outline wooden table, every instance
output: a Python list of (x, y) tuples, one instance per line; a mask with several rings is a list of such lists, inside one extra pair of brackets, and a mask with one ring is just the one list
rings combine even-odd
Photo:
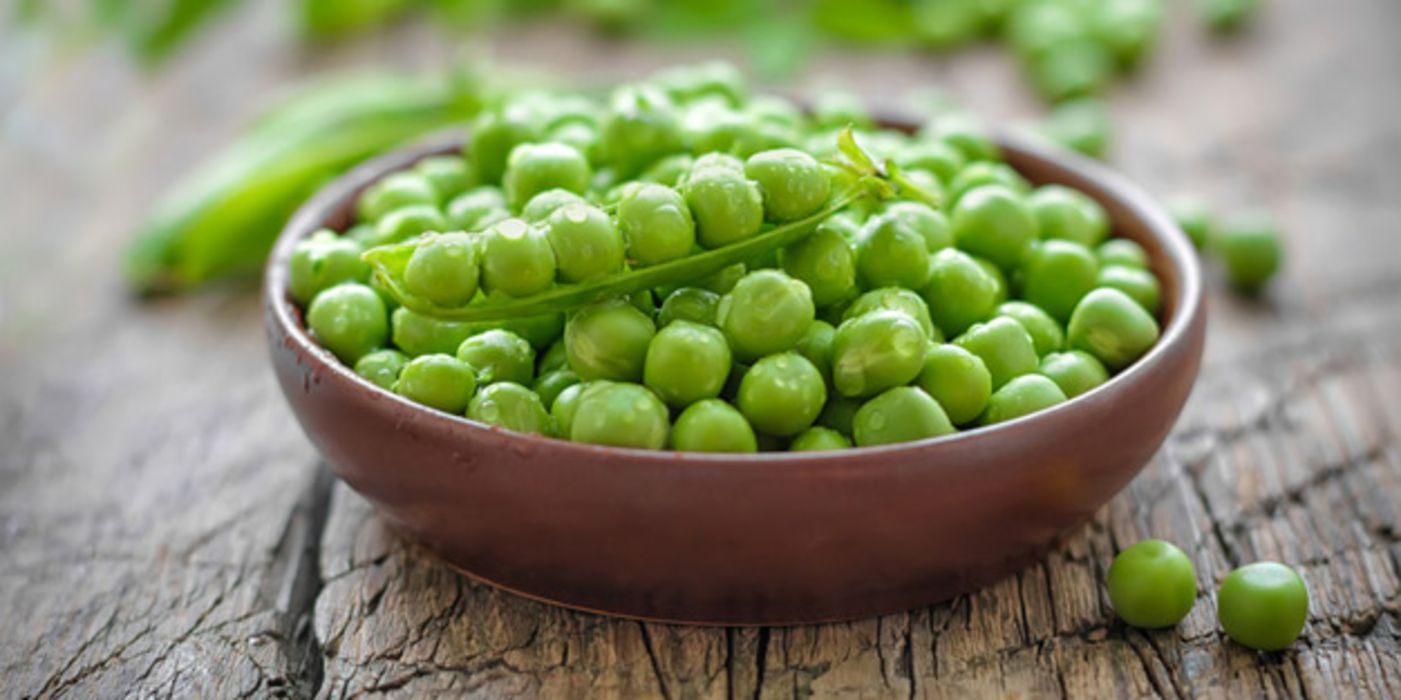
[[(229, 136), (288, 79), (348, 64), (430, 65), (453, 49), (414, 28), (316, 57), (297, 54), (279, 32), (277, 2), (259, 2), (162, 74), (143, 79), (108, 48), (58, 61), (41, 59), (31, 43), (0, 29), (0, 530), (0, 695), (7, 697), (154, 695), (196, 697), (467, 693), (479, 695), (759, 696), (1401, 696), (1401, 229), (1401, 50), (1392, 36), (1401, 19), (1395, 0), (1277, 0), (1248, 34), (1228, 43), (1209, 42), (1177, 6), (1165, 48), (1140, 79), (1114, 92), (1119, 131), (1114, 161), (1154, 191), (1196, 190), (1227, 208), (1261, 205), (1277, 213), (1288, 235), (1289, 265), (1264, 301), (1239, 301), (1213, 280), (1208, 361), (1189, 408), (1166, 446), (1131, 486), (1046, 560), (983, 591), (909, 613), (858, 622), (786, 629), (712, 629), (643, 624), (563, 611), (470, 583), (387, 531), (364, 500), (324, 474), (266, 370), (256, 296), (238, 285), (183, 299), (141, 304), (124, 295), (115, 263), (120, 246), (156, 195)], [(851, 54), (825, 59), (804, 80), (811, 89), (825, 73), (884, 105), (905, 89), (935, 83), (996, 118), (1030, 115), (1037, 108), (998, 51), (988, 49), (945, 60)], [(1312, 592), (1306, 636), (1283, 654), (1258, 655), (1226, 642), (1214, 622), (1214, 589), (1231, 566), (1272, 558), (1297, 566)], [(1100, 582), (1115, 551), (1149, 535), (1180, 543), (1197, 562), (1201, 600), (1178, 629), (1149, 633), (1128, 629), (1114, 619)], [(613, 48), (553, 27), (515, 31), (496, 42), (503, 61), (555, 65), (584, 76), (636, 75), (665, 62), (702, 56), (702, 48)]]

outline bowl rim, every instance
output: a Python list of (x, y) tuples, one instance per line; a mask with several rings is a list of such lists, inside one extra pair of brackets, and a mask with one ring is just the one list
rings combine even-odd
[[(1004, 131), (995, 132), (994, 141), (1002, 148), (1061, 172), (1115, 199), (1122, 208), (1140, 221), (1161, 247), (1163, 263), (1175, 271), (1179, 281), (1169, 307), (1173, 312), (1155, 344), (1145, 355), (1101, 385), (1055, 406), (991, 426), (978, 426), (941, 436), (884, 445), (806, 452), (711, 453), (596, 445), (511, 431), (417, 404), (356, 374), (310, 336), (286, 291), (291, 253), (296, 243), (325, 226), (328, 213), (353, 203), (353, 198), (365, 187), (389, 173), (405, 169), (425, 157), (462, 147), (466, 132), (454, 128), (368, 160), (325, 185), (296, 211), (280, 233), (266, 265), (263, 284), (265, 312), (277, 325), (285, 343), (294, 343), (299, 354), (310, 358), (318, 371), (348, 382), (353, 389), (381, 401), (388, 401), (441, 429), (463, 431), (469, 440), (488, 434), (542, 448), (626, 460), (664, 460), (699, 465), (726, 465), (781, 464), (791, 469), (813, 466), (837, 466), (865, 456), (886, 456), (927, 451), (940, 446), (971, 441), (996, 440), (1035, 421), (1045, 421), (1098, 404), (1117, 400), (1176, 347), (1187, 342), (1204, 305), (1202, 273), (1194, 246), (1161, 205), (1127, 177), (1111, 167), (1074, 152), (1047, 145), (1036, 139)], [(894, 118), (883, 121), (888, 124), (911, 124), (914, 120)]]

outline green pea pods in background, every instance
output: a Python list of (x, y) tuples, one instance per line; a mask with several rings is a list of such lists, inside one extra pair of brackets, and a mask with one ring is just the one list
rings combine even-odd
[(302, 95), (255, 123), (242, 138), (202, 166), (162, 199), (126, 251), (126, 276), (132, 289), (143, 294), (188, 291), (212, 280), (257, 272), (287, 217), (322, 184), (368, 158), (432, 132), (460, 123), (480, 108), (485, 91), (481, 84), (457, 79), (414, 80), (393, 74), (342, 79)]

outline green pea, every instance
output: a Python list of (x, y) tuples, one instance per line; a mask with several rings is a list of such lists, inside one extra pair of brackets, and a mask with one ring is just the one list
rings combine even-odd
[(887, 206), (884, 211), (884, 215), (896, 218), (921, 235), (925, 242), (928, 252), (933, 253), (943, 249), (953, 247), (954, 239), (950, 221), (945, 214), (922, 203), (910, 201), (897, 201)]
[(871, 396), (892, 387), (908, 383), (920, 373), (929, 341), (928, 336), (909, 315), (896, 311), (875, 311), (843, 322), (837, 329), (833, 343), (832, 360), (833, 383), (839, 393), (846, 396)]
[(904, 170), (915, 169), (923, 170), (934, 174), (942, 183), (951, 184), (958, 172), (964, 168), (966, 161), (961, 151), (947, 143), (937, 141), (919, 140), (895, 155), (895, 162)]
[(568, 439), (571, 434), (573, 419), (577, 411), (579, 399), (583, 392), (587, 388), (610, 383), (601, 381), (600, 382), (582, 383), (573, 384), (564, 388), (551, 404), (551, 414), (557, 433), (561, 437)]
[(352, 365), (362, 356), (384, 345), (388, 338), (388, 313), (379, 295), (367, 286), (359, 283), (345, 283), (319, 292), (310, 304), (306, 317), (309, 328), (318, 341), (344, 363)]
[(1005, 39), (1023, 60), (1033, 61), (1060, 43), (1085, 37), (1087, 30), (1085, 12), (1073, 2), (1027, 2), (1020, 3), (1009, 19), (1004, 31)]
[(510, 154), (503, 180), (503, 186), (509, 207), (514, 211), (519, 211), (535, 195), (547, 190), (557, 188), (581, 194), (588, 188), (592, 175), (592, 170), (585, 156), (571, 146), (558, 143), (525, 143), (515, 147)]
[(950, 344), (934, 344), (926, 352), (924, 363), (915, 383), (939, 403), (951, 421), (957, 425), (965, 425), (974, 421), (985, 409), (992, 393), (992, 377), (981, 358), (959, 346)]
[(760, 270), (748, 274), (739, 281), (731, 291), (722, 297), (717, 308), (717, 323), (728, 339), (738, 360), (749, 360), (794, 348), (815, 318), (815, 307), (808, 287), (801, 282), (775, 270)]
[(649, 344), (644, 363), (644, 384), (670, 406), (681, 408), (699, 400), (719, 396), (729, 375), (732, 359), (730, 350), (722, 333), (715, 328), (686, 321), (676, 321), (657, 332)]
[(805, 238), (783, 249), (779, 255), (780, 265), (788, 275), (803, 282), (809, 287), (815, 306), (824, 306), (849, 297), (856, 291), (856, 274), (857, 256), (850, 243), (832, 228), (820, 227)]
[(1264, 561), (1246, 565), (1233, 570), (1221, 584), (1217, 598), (1217, 617), (1225, 633), (1239, 644), (1261, 651), (1278, 651), (1287, 648), (1301, 633), (1308, 618), (1309, 596), (1304, 580), (1293, 569), (1280, 563)]
[(758, 430), (773, 436), (788, 436), (795, 435), (812, 425), (824, 406), (826, 399), (825, 384), (819, 371), (809, 360), (795, 353), (788, 352), (767, 356), (756, 362), (744, 375), (738, 391), (737, 404), (744, 417)]
[(1010, 290), (1009, 282), (1006, 274), (992, 262), (984, 258), (978, 257), (972, 258), (987, 274), (992, 279), (996, 286), (996, 291), (994, 304), (1000, 305), (1009, 298)]
[(565, 389), (581, 382), (580, 378), (574, 371), (566, 368), (561, 368), (540, 373), (532, 385), (532, 389), (539, 397), (542, 406), (553, 406), (555, 401)]
[(1001, 304), (997, 309), (997, 314), (1017, 321), (1031, 336), (1037, 355), (1042, 356), (1062, 349), (1065, 341), (1064, 332), (1060, 324), (1041, 308), (1026, 302), (1012, 301)]
[(418, 162), (412, 170), (428, 181), (437, 195), (435, 202), (448, 201), (471, 188), (475, 182), (475, 175), (465, 158), (455, 155), (430, 156)]
[(1204, 20), (1212, 30), (1224, 33), (1239, 30), (1254, 13), (1259, 0), (1199, 0), (1199, 4)]
[(688, 109), (682, 119), (683, 139), (690, 143), (693, 154), (702, 154), (710, 152), (723, 152), (747, 156), (763, 149), (762, 137), (758, 131), (756, 123), (745, 114), (728, 106), (722, 106), (712, 102), (701, 102)]
[(860, 232), (864, 224), (865, 215), (852, 210), (835, 213), (828, 217), (819, 225), (815, 231), (831, 231), (836, 233), (854, 247), (860, 237)]
[(624, 266), (624, 241), (609, 216), (597, 207), (584, 204), (570, 204), (555, 211), (545, 222), (545, 231), (557, 261), (559, 278), (565, 282), (581, 282), (601, 277), (621, 271)]
[(377, 245), (390, 244), (404, 241), (427, 232), (444, 231), (449, 228), (446, 219), (436, 206), (423, 204), (405, 206), (392, 210), (376, 221), (374, 239)]
[(966, 165), (949, 184), (948, 206), (955, 206), (969, 191), (986, 186), (1002, 186), (1019, 195), (1028, 195), (1031, 191), (1031, 184), (1014, 169), (1005, 163), (988, 161), (976, 161)]
[(477, 293), (480, 270), (478, 259), (478, 240), (471, 235), (460, 233), (430, 234), (421, 241), (412, 254), (403, 271), (403, 285), (408, 292), (440, 306), (455, 307), (467, 305)]
[(1043, 357), (1037, 371), (1041, 375), (1048, 377), (1058, 385), (1067, 398), (1073, 398), (1090, 390), (1106, 382), (1109, 377), (1108, 371), (1100, 361), (1091, 354), (1077, 350), (1058, 353), (1051, 353)]
[(752, 427), (739, 411), (723, 400), (711, 398), (692, 403), (678, 417), (672, 430), (671, 439), (673, 448), (680, 451), (754, 453), (758, 450), (756, 437)]
[(609, 383), (602, 386), (587, 389), (580, 395), (572, 417), (569, 436), (572, 441), (594, 444), (651, 449), (661, 449), (666, 445), (670, 427), (667, 408), (652, 392), (640, 385), (628, 383)]
[(937, 50), (947, 50), (968, 43), (980, 35), (981, 14), (967, 0), (923, 0), (910, 6), (912, 27), (915, 37), (924, 45)]
[(821, 425), (836, 431), (845, 436), (850, 436), (853, 431), (854, 416), (863, 403), (860, 399), (838, 395), (832, 395), (823, 409), (818, 420)]
[(758, 184), (746, 178), (743, 174), (716, 167), (701, 169), (698, 162), (697, 170), (692, 171), (683, 187), (686, 202), (696, 222), (697, 239), (704, 248), (717, 248), (749, 238), (757, 234), (763, 224), (764, 214), (763, 200)]
[(888, 215), (879, 215), (870, 219), (863, 228), (857, 247), (857, 270), (861, 280), (867, 287), (881, 287), (894, 286), (910, 288), (920, 288), (928, 281), (930, 274), (929, 252), (924, 236), (907, 224), (904, 218)]
[(1042, 133), (1062, 146), (1094, 158), (1103, 158), (1109, 150), (1112, 134), (1112, 123), (1108, 108), (1101, 100), (1090, 97), (1082, 97), (1061, 102), (1055, 106), (1041, 126)]
[(556, 259), (548, 237), (539, 228), (519, 219), (507, 219), (492, 226), (484, 235), (482, 263), (482, 285), (489, 294), (499, 292), (514, 296), (527, 296), (544, 290), (553, 285), (556, 269)]
[(796, 345), (795, 351), (809, 360), (816, 367), (830, 386), (832, 371), (832, 358), (836, 329), (829, 323), (819, 320), (815, 320)]
[(728, 153), (713, 152), (701, 155), (695, 159), (691, 172), (687, 174), (687, 179), (694, 174), (714, 170), (722, 171), (740, 175), (744, 174), (744, 162), (738, 158)]
[(1108, 81), (1114, 68), (1113, 57), (1105, 46), (1089, 38), (1061, 42), (1049, 48), (1028, 65), (1031, 80), (1042, 94), (1052, 102), (1099, 93)]
[(1105, 240), (1109, 232), (1109, 222), (1107, 214), (1099, 203), (1080, 191), (1060, 185), (1048, 185), (1035, 190), (1028, 201), (1037, 220), (1042, 239), (1060, 239), (1077, 243), (1088, 248), (1093, 248)]
[(716, 312), (720, 299), (720, 295), (705, 289), (694, 287), (682, 287), (668, 294), (658, 313), (657, 326), (664, 327), (679, 320), (710, 326), (717, 326)]
[(553, 188), (539, 193), (532, 197), (522, 210), (520, 218), (534, 224), (544, 223), (555, 212), (569, 205), (575, 205), (590, 206), (589, 201), (579, 194), (565, 189)]
[(475, 119), (470, 130), (470, 137), (465, 147), (466, 155), (473, 166), (477, 180), (485, 184), (500, 183), (506, 170), (509, 156), (517, 145), (535, 140), (540, 131), (537, 114), (527, 106), (509, 104), (502, 109), (484, 112)]
[(655, 296), (652, 290), (644, 289), (632, 293), (628, 296), (628, 300), (637, 308), (650, 318), (655, 318), (658, 309)]
[(550, 128), (545, 135), (545, 141), (565, 144), (586, 155), (592, 155), (597, 154), (600, 140), (600, 135), (596, 125), (579, 121), (567, 121)]
[(660, 184), (670, 187), (677, 187), (688, 173), (692, 170), (695, 162), (695, 157), (689, 154), (683, 153), (665, 157), (659, 160), (638, 176), (638, 180)]
[(539, 314), (518, 317), (502, 321), (474, 322), (467, 324), (471, 336), (488, 330), (499, 329), (509, 331), (525, 339), (533, 348), (542, 349), (561, 338), (564, 328), (564, 314), (560, 312), (547, 312)]
[(1149, 539), (1139, 542), (1125, 549), (1116, 556), (1108, 572), (1107, 585), (1110, 598), (1116, 613), (1127, 623), (1135, 627), (1154, 629), (1174, 626), (1190, 612), (1196, 597), (1196, 574), (1190, 559), (1181, 549), (1163, 540)]
[(753, 95), (746, 106), (746, 110), (759, 121), (763, 122), (796, 129), (805, 128), (806, 117), (802, 110), (790, 100), (773, 95), (761, 95)]
[(928, 306), (918, 294), (907, 289), (896, 287), (886, 287), (867, 292), (859, 297), (846, 308), (841, 320), (849, 320), (875, 311), (890, 310), (904, 313), (917, 322), (930, 340), (942, 341), (941, 331), (933, 324)]
[(602, 158), (616, 169), (620, 175), (627, 176), (640, 171), (660, 158), (680, 151), (683, 141), (679, 119), (673, 102), (665, 93), (646, 85), (621, 86), (612, 93), (608, 110), (601, 125), (599, 148)]
[(972, 190), (962, 197), (954, 207), (951, 219), (954, 234), (958, 247), (966, 252), (986, 258), (1005, 270), (1015, 269), (1030, 251), (1038, 235), (1037, 223), (1024, 197), (1003, 186), (987, 185)]
[(431, 354), (414, 358), (403, 367), (393, 387), (395, 392), (415, 402), (452, 414), (461, 414), (467, 407), (477, 388), (477, 383), (472, 367), (449, 355), (441, 354)]
[(853, 445), (846, 436), (832, 429), (819, 426), (814, 426), (797, 435), (790, 444), (789, 450), (794, 452), (840, 450), (849, 448)]
[(1025, 300), (1040, 307), (1057, 320), (1063, 322), (1068, 319), (1082, 297), (1096, 287), (1100, 267), (1095, 255), (1083, 245), (1069, 241), (1052, 239), (1041, 242), (1033, 248), (1020, 269), (1021, 295)]
[(550, 435), (553, 431), (552, 420), (538, 395), (524, 386), (511, 382), (498, 382), (483, 387), (471, 400), (466, 410), (466, 416), (470, 419), (516, 432), (529, 434)]
[(1168, 210), (1179, 227), (1187, 236), (1195, 248), (1202, 250), (1213, 237), (1214, 224), (1211, 212), (1205, 202), (1195, 197), (1183, 196), (1174, 199), (1168, 203)]
[(452, 229), (469, 232), (483, 231), (493, 224), (510, 217), (504, 195), (499, 188), (492, 186), (483, 186), (464, 193), (451, 200), (446, 210), (446, 219)]
[(1131, 297), (1151, 314), (1156, 314), (1160, 307), (1161, 299), (1160, 285), (1155, 275), (1145, 269), (1115, 265), (1101, 269), (1097, 281), (1097, 286), (1118, 289)]
[(1128, 365), (1148, 351), (1157, 341), (1160, 332), (1156, 320), (1135, 301), (1118, 289), (1100, 288), (1092, 291), (1083, 298), (1072, 315), (1067, 330), (1068, 343), (1071, 348), (1085, 351), (1099, 359), (1110, 370), (1116, 371)]
[(1107, 0), (1094, 8), (1090, 15), (1095, 37), (1113, 53), (1120, 66), (1129, 69), (1136, 67), (1151, 50), (1155, 44), (1162, 22), (1163, 13), (1161, 0)]
[(990, 373), (994, 391), (1016, 377), (1034, 372), (1038, 366), (1039, 360), (1032, 337), (1020, 323), (1008, 317), (998, 317), (984, 323), (976, 324), (955, 339), (954, 343), (977, 356), (983, 361)]
[(743, 105), (748, 99), (749, 91), (747, 82), (740, 70), (730, 63), (723, 61), (712, 61), (701, 64), (670, 69), (670, 79), (663, 75), (658, 75), (655, 80), (667, 86), (668, 91), (682, 99), (695, 100), (710, 97), (717, 97), (734, 106)]
[(856, 446), (867, 446), (905, 442), (955, 433), (955, 428), (939, 403), (918, 387), (900, 386), (885, 391), (864, 404), (854, 416), (854, 435)]
[(933, 255), (930, 264), (930, 278), (921, 293), (933, 322), (944, 334), (955, 337), (975, 323), (990, 318), (1001, 299), (1000, 288), (997, 280), (974, 259), (965, 253), (955, 249), (945, 249)]
[(361, 260), (362, 247), (353, 240), (339, 236), (328, 230), (322, 230), (297, 243), (293, 250), (289, 263), (288, 291), (297, 304), (306, 305), (321, 291), (345, 282), (361, 282), (367, 280), (370, 274), (370, 267)]
[(945, 143), (959, 150), (967, 161), (994, 160), (1000, 159), (1000, 152), (986, 128), (976, 120), (966, 114), (954, 112), (941, 115), (933, 119), (921, 129), (920, 137)]
[(1150, 263), (1148, 254), (1142, 246), (1128, 238), (1111, 238), (1098, 246), (1094, 251), (1102, 267), (1117, 265), (1147, 269)]
[(818, 127), (839, 129), (848, 126), (859, 128), (869, 128), (874, 121), (866, 108), (865, 103), (860, 97), (852, 93), (838, 90), (825, 90), (818, 93), (812, 105), (812, 120)]
[(584, 380), (605, 379), (620, 381), (638, 381), (642, 380), (647, 349), (656, 331), (652, 319), (625, 300), (611, 300), (584, 307), (573, 314), (566, 323), (564, 339), (570, 365)]
[(362, 356), (354, 365), (354, 370), (358, 375), (387, 390), (391, 390), (401, 371), (410, 359), (399, 351), (388, 349), (381, 349)]
[(361, 221), (376, 222), (393, 210), (415, 205), (424, 205), (435, 208), (440, 204), (441, 196), (426, 177), (419, 173), (409, 171), (389, 174), (366, 189), (357, 201), (357, 213)]
[(1283, 254), (1278, 232), (1271, 221), (1263, 215), (1253, 214), (1226, 223), (1212, 242), (1213, 251), (1223, 264), (1228, 279), (1234, 288), (1245, 293), (1257, 293), (1277, 271), (1281, 265)]
[(735, 263), (713, 274), (694, 282), (695, 285), (712, 292), (721, 295), (729, 293), (748, 272), (748, 266), (744, 263)]
[(696, 226), (690, 209), (682, 195), (670, 187), (657, 184), (644, 184), (630, 190), (620, 200), (616, 217), (619, 228), (625, 238), (628, 256), (640, 266), (652, 265), (688, 256), (696, 242)]
[(531, 382), (534, 372), (535, 354), (530, 344), (518, 335), (505, 330), (495, 329), (476, 334), (463, 341), (455, 354), (458, 359), (472, 366), (480, 384), (485, 385), (505, 381), (524, 385)]
[(464, 322), (445, 321), (416, 313), (407, 308), (402, 307), (395, 310), (391, 316), (392, 340), (395, 346), (410, 356), (416, 356), (430, 354), (454, 354), (461, 343), (473, 333), (472, 325)]
[(763, 205), (767, 220), (785, 222), (801, 219), (819, 210), (826, 202), (830, 194), (831, 182), (821, 164), (809, 154), (791, 147), (760, 152), (749, 157), (745, 164), (745, 175), (757, 183), (763, 196)]
[(562, 338), (549, 344), (543, 353), (540, 353), (537, 363), (537, 375), (542, 375), (556, 370), (568, 368), (568, 355)]
[(1048, 378), (1038, 374), (1029, 374), (1016, 377), (994, 392), (981, 419), (981, 424), (990, 425), (1008, 421), (1040, 411), (1066, 401), (1066, 397), (1057, 384)]

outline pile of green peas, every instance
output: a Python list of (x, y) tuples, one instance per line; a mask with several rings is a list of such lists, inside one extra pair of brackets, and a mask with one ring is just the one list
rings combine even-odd
[[(1286, 648), (1301, 634), (1308, 617), (1308, 590), (1302, 578), (1290, 567), (1276, 562), (1260, 561), (1236, 568), (1221, 582), (1217, 597), (1217, 616), (1224, 633), (1239, 644), (1260, 651), (1278, 651)], [(1116, 613), (1130, 626), (1155, 629), (1175, 626), (1192, 610), (1197, 596), (1196, 572), (1187, 554), (1169, 542), (1149, 538), (1126, 548), (1117, 555), (1108, 572), (1107, 589)]]
[[(305, 308), (306, 325), (323, 346), (369, 381), (423, 405), (510, 430), (594, 444), (691, 451), (828, 450), (917, 440), (1017, 419), (1091, 390), (1144, 355), (1158, 340), (1161, 288), (1142, 246), (1113, 236), (1105, 210), (1082, 192), (1058, 185), (1035, 187), (1000, 160), (999, 150), (974, 120), (961, 112), (940, 113), (914, 135), (882, 128), (855, 101), (824, 98), (808, 113), (787, 100), (752, 95), (736, 70), (721, 63), (669, 70), (647, 81), (618, 87), (603, 102), (574, 94), (523, 94), (479, 116), (462, 154), (432, 157), (371, 185), (357, 200), (358, 223), (342, 234), (320, 231), (295, 247), (288, 293)], [(741, 243), (796, 221), (812, 221), (812, 231), (792, 244), (695, 279), (676, 279), (640, 292), (499, 322), (455, 321), (431, 309), (462, 309), (500, 299), (528, 299), (562, 287), (581, 287)], [(832, 204), (852, 187), (850, 170), (834, 165), (839, 132), (850, 125), (865, 150), (890, 159), (921, 196), (864, 197), (845, 207)], [(398, 266), (371, 276), (362, 253), (394, 251)]]

